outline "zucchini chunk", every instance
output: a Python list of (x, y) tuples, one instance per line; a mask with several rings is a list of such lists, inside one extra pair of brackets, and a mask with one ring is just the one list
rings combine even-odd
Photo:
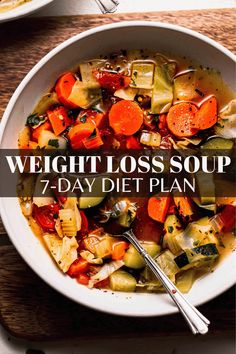
[(218, 150), (218, 149), (223, 150), (230, 150), (232, 149), (234, 144), (232, 140), (227, 139), (219, 137), (217, 137), (209, 140), (201, 146), (201, 149), (205, 150), (209, 149)]
[(116, 271), (110, 275), (109, 280), (110, 278), (110, 286), (113, 291), (130, 292), (134, 292), (136, 288), (136, 284), (137, 284), (136, 280), (132, 275), (125, 271), (121, 270), (118, 270)]
[(174, 260), (177, 266), (181, 269), (186, 269), (184, 270), (194, 267), (200, 267), (204, 265), (206, 261), (212, 261), (216, 259), (219, 255), (218, 248), (217, 250), (216, 244), (212, 243), (208, 243), (210, 244), (203, 245), (186, 251), (178, 256), (174, 258)]
[[(127, 251), (123, 259), (124, 262), (127, 267), (134, 269), (140, 269), (144, 267), (145, 267), (145, 262), (142, 257), (134, 247), (132, 244)], [(160, 246), (153, 242), (147, 242), (142, 244), (143, 247), (151, 257), (155, 257), (160, 251)]]

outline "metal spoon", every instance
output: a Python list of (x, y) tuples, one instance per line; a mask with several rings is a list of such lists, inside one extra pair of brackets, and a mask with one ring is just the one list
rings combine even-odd
[(112, 13), (116, 11), (118, 4), (119, 6), (119, 1), (117, 0), (95, 0), (99, 7), (102, 13), (104, 14), (108, 13)]
[(208, 332), (208, 328), (210, 321), (201, 314), (194, 306), (189, 303), (183, 295), (170, 280), (165, 274), (155, 261), (145, 250), (141, 245), (131, 229), (125, 232), (121, 235), (112, 235), (118, 237), (125, 237), (137, 250), (144, 259), (146, 263), (160, 281), (165, 289), (171, 297), (182, 314), (189, 326), (193, 334), (205, 334)]

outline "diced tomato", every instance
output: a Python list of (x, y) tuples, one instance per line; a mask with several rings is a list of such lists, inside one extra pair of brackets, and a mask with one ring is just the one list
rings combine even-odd
[(89, 277), (87, 274), (83, 273), (79, 274), (76, 278), (77, 282), (83, 285), (88, 285), (89, 283), (90, 278)]
[(236, 207), (231, 205), (226, 205), (222, 212), (219, 214), (222, 221), (224, 225), (223, 230), (225, 232), (229, 232), (233, 230), (236, 226)]
[(136, 150), (137, 148), (137, 150), (141, 149), (141, 145), (138, 140), (138, 139), (133, 136), (131, 136), (127, 138), (126, 141), (126, 148), (128, 149), (132, 149)]
[(89, 269), (89, 263), (81, 257), (78, 258), (78, 259), (74, 261), (74, 262), (70, 267), (67, 273), (70, 277), (77, 277), (80, 273), (84, 273), (88, 271)]
[(166, 114), (162, 114), (159, 116), (159, 120), (158, 125), (159, 131), (162, 137), (163, 137), (169, 134), (169, 132), (166, 121), (167, 117), (167, 115)]
[(105, 279), (99, 282), (94, 285), (94, 288), (104, 288), (108, 287), (110, 282), (108, 277), (107, 279)]
[(33, 216), (43, 229), (45, 231), (54, 231), (55, 229), (55, 219), (59, 211), (60, 207), (58, 204), (52, 204), (40, 207), (34, 204), (33, 207)]
[(80, 214), (82, 222), (81, 223), (81, 228), (80, 233), (81, 231), (84, 235), (85, 234), (87, 233), (89, 229), (89, 225), (88, 220), (86, 216), (84, 211), (80, 210)]
[(69, 117), (68, 116), (66, 109), (62, 106), (58, 107), (55, 108), (55, 109), (47, 111), (47, 115), (54, 131), (55, 135), (60, 135), (67, 127), (71, 125), (71, 121)]
[(128, 87), (131, 81), (131, 78), (122, 74), (116, 73), (112, 73), (108, 71), (101, 71), (95, 70), (93, 73), (95, 77), (101, 86), (102, 88), (106, 89), (111, 92), (114, 92), (119, 89)]

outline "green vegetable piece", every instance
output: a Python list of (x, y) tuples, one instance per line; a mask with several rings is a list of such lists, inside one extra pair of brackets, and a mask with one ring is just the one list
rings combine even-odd
[(176, 285), (179, 290), (183, 293), (188, 293), (191, 289), (195, 279), (196, 274), (196, 270), (192, 269), (189, 270), (184, 272), (183, 272), (177, 276)]
[(48, 93), (43, 96), (38, 103), (35, 108), (33, 113), (38, 113), (36, 114), (41, 115), (45, 114), (48, 109), (53, 106), (60, 103), (58, 99), (57, 94), (54, 92), (50, 93)]
[(130, 86), (136, 88), (147, 89), (151, 89), (153, 85), (154, 67), (154, 63), (148, 62), (134, 62), (132, 66), (131, 82)]
[(168, 112), (168, 111), (171, 106), (173, 99), (173, 86), (171, 77), (168, 68), (168, 64), (164, 64), (160, 66), (156, 66), (154, 76), (154, 85), (152, 98), (151, 105), (151, 110), (152, 114), (156, 114)]
[(213, 138), (209, 140), (204, 144), (201, 147), (201, 149), (206, 150), (206, 149), (221, 150), (232, 150), (232, 149), (234, 145), (233, 141), (228, 139), (217, 137), (219, 138)]
[(51, 147), (59, 148), (59, 144), (58, 139), (51, 139), (48, 141), (48, 145), (53, 146)]
[(217, 250), (216, 244), (212, 243), (209, 243), (186, 251), (175, 258), (174, 260), (178, 267), (183, 270), (186, 270), (190, 268), (197, 267), (195, 268), (205, 266), (206, 262), (215, 260), (219, 255), (218, 248)]
[(111, 290), (115, 291), (128, 292), (134, 292), (136, 288), (136, 283), (137, 285), (136, 279), (130, 274), (129, 273), (122, 270), (118, 270), (111, 274), (109, 278), (110, 280), (110, 284)]
[(35, 128), (46, 121), (47, 118), (46, 115), (42, 115), (40, 116), (36, 113), (32, 113), (34, 114), (30, 114), (27, 118), (27, 120), (26, 125), (30, 126), (34, 128)]
[(176, 254), (181, 251), (181, 249), (176, 239), (176, 235), (177, 235), (183, 231), (182, 226), (179, 220), (176, 215), (168, 215), (164, 224), (164, 228), (166, 232), (164, 236), (163, 246), (166, 248), (169, 248), (172, 253), (175, 254)]
[(195, 174), (196, 182), (197, 182), (198, 194), (201, 206), (202, 205), (208, 205), (215, 204), (216, 200), (215, 195), (215, 185), (214, 178), (213, 174), (208, 174), (203, 172), (199, 172)]
[[(140, 269), (144, 267), (145, 267), (145, 262), (141, 256), (135, 248), (131, 245), (128, 250), (127, 250), (123, 260), (126, 266), (133, 269)], [(143, 248), (147, 251), (147, 253), (153, 257), (157, 256), (158, 252), (159, 254), (161, 250), (160, 246), (153, 242), (146, 242), (142, 244)]]

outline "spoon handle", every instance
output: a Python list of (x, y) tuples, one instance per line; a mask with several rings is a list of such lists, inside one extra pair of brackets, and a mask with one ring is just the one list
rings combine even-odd
[(116, 11), (118, 4), (119, 6), (119, 1), (117, 0), (95, 0), (99, 7), (102, 13), (104, 14), (108, 13), (112, 13)]
[(204, 317), (193, 305), (189, 303), (183, 295), (176, 287), (172, 282), (165, 274), (155, 261), (145, 250), (140, 244), (133, 232), (130, 230), (126, 232), (125, 231), (124, 235), (133, 245), (144, 259), (146, 263), (160, 281), (165, 289), (171, 297), (177, 306), (179, 310), (182, 314), (189, 326), (193, 334), (198, 334), (196, 333), (205, 334), (208, 332), (208, 325), (210, 324), (209, 320)]

